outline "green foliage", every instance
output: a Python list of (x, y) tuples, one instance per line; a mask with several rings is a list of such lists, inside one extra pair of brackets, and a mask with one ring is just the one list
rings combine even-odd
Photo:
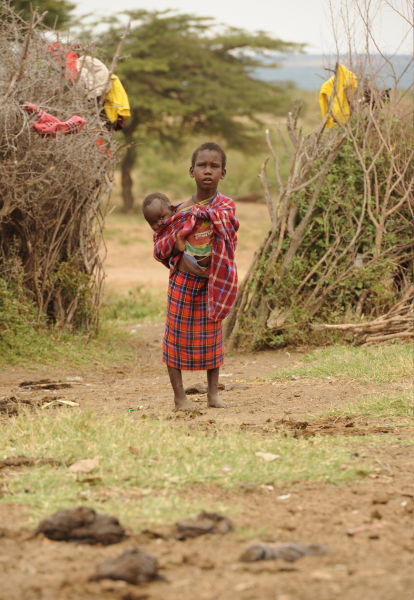
[(66, 309), (73, 312), (73, 319), (71, 323), (72, 327), (79, 330), (83, 329), (87, 330), (91, 323), (96, 322), (97, 316), (96, 306), (94, 301), (91, 278), (82, 268), (81, 262), (76, 259), (76, 257), (71, 257), (69, 260), (60, 262), (57, 267), (56, 271), (52, 274), (53, 286), (59, 289), (60, 293), (60, 301), (65, 306), (70, 308)]
[[(131, 336), (116, 327), (114, 321), (107, 318), (103, 324), (99, 333), (93, 336), (81, 334), (81, 329), (75, 333), (50, 327), (43, 316), (39, 315), (37, 309), (24, 285), (24, 272), (18, 259), (14, 258), (7, 261), (3, 260), (0, 264), (0, 365), (17, 364), (43, 365), (52, 363), (85, 364), (95, 361), (106, 363), (122, 363), (133, 354), (133, 345)], [(85, 316), (90, 307), (89, 300), (89, 289), (86, 278), (71, 267), (69, 263), (61, 263), (61, 267), (55, 276), (63, 287), (62, 294), (71, 293), (73, 298), (79, 297), (78, 317)], [(79, 277), (83, 286), (79, 287)]]
[(24, 288), (24, 274), (20, 262), (16, 258), (0, 261), (0, 357), (11, 356), (18, 354), (25, 345), (34, 336), (34, 329), (38, 323), (37, 313), (35, 307)]
[(75, 7), (75, 3), (67, 0), (13, 0), (11, 4), (16, 12), (26, 21), (30, 21), (31, 12), (31, 8), (41, 14), (47, 10), (47, 14), (43, 22), (43, 23), (48, 26), (55, 29), (64, 29), (70, 24), (71, 18), (71, 13)]
[[(286, 95), (282, 87), (255, 79), (251, 74), (253, 68), (262, 64), (258, 55), (269, 50), (287, 52), (298, 49), (298, 45), (272, 38), (263, 34), (252, 34), (233, 28), (219, 33), (211, 19), (182, 14), (160, 12), (133, 11), (129, 13), (133, 24), (122, 52), (129, 58), (120, 63), (117, 70), (126, 86), (131, 100), (134, 118), (126, 130), (137, 127), (139, 137), (146, 140), (154, 135), (164, 140), (178, 141), (187, 134), (205, 134), (221, 136), (232, 144), (249, 143), (252, 123), (246, 124), (234, 119), (238, 116), (250, 117), (254, 121), (258, 112), (275, 112), (286, 107)], [(108, 60), (122, 32), (122, 24), (112, 20), (109, 29), (100, 38)]]
[[(129, 144), (123, 160), (124, 173), (130, 173), (141, 153), (140, 145), (147, 144), (153, 139), (160, 140), (164, 146), (169, 145), (171, 155), (175, 156), (178, 147), (190, 136), (209, 137), (252, 153), (259, 148), (258, 125), (262, 113), (280, 114), (287, 109), (290, 87), (259, 80), (253, 76), (254, 67), (261, 66), (260, 56), (269, 51), (288, 52), (302, 49), (300, 45), (276, 39), (262, 33), (253, 34), (234, 28), (224, 30), (211, 19), (166, 11), (132, 11), (127, 14), (132, 19), (132, 27), (121, 53), (128, 59), (118, 64), (117, 71), (125, 86), (131, 102), (132, 116), (127, 122), (123, 132)], [(122, 18), (111, 19), (107, 30), (99, 36), (104, 60), (109, 61), (124, 29)], [(89, 31), (84, 37), (91, 38)]]

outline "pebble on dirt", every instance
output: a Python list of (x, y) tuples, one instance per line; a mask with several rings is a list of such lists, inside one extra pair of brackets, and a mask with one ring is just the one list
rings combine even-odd
[(89, 581), (95, 581), (103, 579), (122, 580), (134, 585), (137, 585), (156, 580), (163, 580), (164, 578), (158, 574), (158, 567), (156, 558), (150, 554), (138, 548), (133, 548), (126, 551), (114, 559), (109, 559), (98, 565), (96, 574), (91, 577)]
[(320, 556), (331, 552), (328, 548), (320, 544), (312, 544), (306, 545), (298, 543), (292, 543), (288, 544), (259, 544), (251, 546), (244, 551), (240, 557), (240, 560), (244, 562), (252, 562), (262, 560), (269, 560), (282, 559), (289, 562), (293, 562), (305, 556), (313, 555)]
[(87, 507), (77, 507), (77, 508), (59, 511), (53, 515), (40, 522), (36, 530), (35, 535), (44, 534), (47, 538), (58, 541), (74, 541), (83, 544), (99, 544), (108, 545), (120, 542), (126, 537), (125, 531), (116, 517), (99, 514), (94, 509)]
[(218, 534), (224, 534), (233, 530), (234, 526), (231, 520), (224, 516), (217, 513), (210, 513), (203, 510), (197, 517), (196, 519), (187, 519), (181, 520), (176, 523), (176, 528), (178, 532), (176, 538), (180, 540), (191, 538), (210, 533)]

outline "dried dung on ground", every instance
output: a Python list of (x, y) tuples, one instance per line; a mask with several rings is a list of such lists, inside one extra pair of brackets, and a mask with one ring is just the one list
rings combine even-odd
[(164, 579), (158, 573), (158, 568), (157, 559), (152, 555), (138, 548), (133, 548), (126, 551), (114, 559), (109, 559), (98, 565), (96, 574), (90, 578), (91, 582), (103, 579), (122, 580), (134, 585), (138, 585), (152, 581)]
[(82, 544), (100, 544), (107, 545), (117, 543), (123, 540), (126, 536), (125, 530), (120, 524), (116, 517), (101, 514), (97, 513), (94, 509), (86, 507), (78, 507), (73, 509), (59, 511), (53, 515), (41, 521), (36, 530), (35, 535), (42, 533), (49, 539), (60, 541), (75, 541)]
[(181, 520), (176, 523), (176, 527), (178, 534), (176, 535), (177, 539), (184, 540), (188, 538), (192, 538), (209, 533), (218, 534), (224, 534), (233, 530), (234, 526), (231, 520), (224, 516), (217, 513), (210, 513), (203, 510), (197, 517), (196, 519), (187, 519)]
[(263, 560), (272, 560), (281, 559), (289, 562), (293, 562), (305, 556), (319, 556), (327, 554), (331, 552), (329, 549), (319, 544), (314, 544), (306, 545), (298, 543), (291, 543), (289, 544), (257, 544), (249, 547), (241, 555), (240, 560), (244, 562), (253, 562)]

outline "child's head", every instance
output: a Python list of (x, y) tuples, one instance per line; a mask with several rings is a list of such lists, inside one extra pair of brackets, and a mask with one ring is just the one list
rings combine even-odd
[(163, 220), (169, 217), (174, 213), (174, 209), (169, 198), (164, 194), (157, 192), (145, 196), (142, 208), (144, 216), (146, 220), (154, 231), (158, 230)]
[(219, 145), (213, 142), (206, 142), (198, 147), (193, 153), (191, 161), (190, 174), (195, 180), (197, 186), (198, 192), (204, 195), (215, 194), (220, 180), (223, 179), (226, 173), (226, 164), (227, 158), (225, 153)]
[(223, 149), (217, 143), (211, 142), (206, 142), (196, 148), (192, 155), (191, 163), (191, 167), (194, 168), (197, 158), (198, 154), (206, 150), (216, 152), (219, 156), (220, 154), (222, 171), (225, 173), (226, 165), (227, 161), (227, 157)]

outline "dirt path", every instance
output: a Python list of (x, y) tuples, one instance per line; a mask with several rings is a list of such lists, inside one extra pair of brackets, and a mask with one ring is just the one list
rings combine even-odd
[[(292, 351), (265, 351), (257, 353), (236, 353), (227, 355), (225, 364), (221, 371), (220, 381), (227, 388), (221, 394), (229, 406), (226, 410), (206, 409), (206, 394), (196, 394), (191, 397), (199, 406), (199, 414), (188, 416), (178, 413), (175, 418), (202, 421), (214, 419), (224, 424), (264, 424), (269, 420), (286, 418), (299, 419), (329, 411), (356, 400), (361, 395), (378, 392), (396, 392), (408, 390), (409, 382), (394, 383), (389, 385), (363, 385), (357, 382), (336, 380), (331, 378), (325, 382), (304, 379), (280, 381), (273, 381), (269, 378), (277, 369), (300, 367), (303, 352)], [(161, 361), (161, 349), (163, 330), (163, 322), (137, 325), (136, 361), (128, 366), (104, 369), (99, 367), (59, 370), (50, 367), (41, 369), (9, 368), (0, 374), (0, 397), (24, 393), (18, 387), (20, 382), (45, 378), (69, 382), (70, 388), (47, 392), (51, 400), (56, 397), (79, 402), (83, 410), (96, 410), (114, 414), (139, 406), (147, 415), (170, 416), (173, 407), (172, 396), (167, 373)], [(205, 373), (185, 372), (184, 379), (186, 387), (204, 382)], [(46, 396), (44, 390), (24, 392), (25, 397), (38, 398)]]
[[(188, 495), (203, 495), (206, 507), (218, 499), (235, 508), (238, 530), (225, 536), (209, 535), (183, 542), (172, 539), (155, 539), (133, 531), (127, 541), (110, 547), (91, 547), (31, 538), (24, 510), (11, 504), (0, 503), (0, 600), (86, 600), (95, 599), (136, 600), (146, 598), (156, 600), (234, 600), (330, 600), (334, 598), (374, 600), (411, 600), (414, 581), (412, 565), (414, 550), (413, 522), (414, 516), (414, 486), (412, 450), (401, 445), (401, 432), (381, 429), (382, 420), (373, 423), (357, 422), (353, 434), (376, 433), (396, 441), (367, 451), (367, 457), (379, 464), (376, 472), (343, 488), (321, 483), (290, 482), (283, 486), (261, 486), (236, 493), (211, 486), (189, 488)], [(300, 366), (301, 352), (269, 352), (229, 355), (222, 371), (222, 382), (235, 388), (221, 392), (230, 405), (226, 410), (206, 409), (204, 394), (194, 396), (201, 410), (195, 415), (173, 414), (173, 419), (212, 426), (216, 423), (230, 424), (268, 435), (280, 419), (301, 421), (353, 401), (362, 394), (407, 389), (407, 382), (385, 386), (364, 386), (356, 382), (297, 380), (273, 382), (267, 378), (276, 368)], [(0, 397), (23, 394), (35, 398), (46, 395), (79, 402), (81, 409), (113, 414), (125, 412), (132, 407), (141, 406), (136, 415), (171, 417), (171, 394), (166, 373), (159, 365), (162, 323), (138, 327), (135, 364), (120, 368), (105, 369), (97, 365), (92, 369), (51, 369), (31, 370), (11, 367), (0, 374)], [(89, 582), (89, 577), (101, 561), (137, 544), (158, 557), (166, 582), (156, 582), (139, 587), (116, 581)], [(247, 545), (259, 541), (322, 543), (333, 551), (328, 556), (304, 558), (297, 562), (271, 561), (248, 564), (237, 560)], [(45, 378), (70, 382), (72, 387), (58, 390), (22, 392), (18, 385), (21, 381)], [(322, 417), (316, 424), (316, 433), (347, 435), (350, 431), (347, 423), (337, 420), (328, 424)], [(196, 373), (187, 373), (187, 385), (203, 382)], [(247, 538), (242, 530), (254, 532)]]

